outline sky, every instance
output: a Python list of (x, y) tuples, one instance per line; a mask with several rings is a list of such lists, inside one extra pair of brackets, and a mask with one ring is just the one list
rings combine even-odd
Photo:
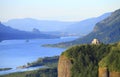
[(96, 17), (103, 14), (104, 13), (108, 12), (112, 12), (118, 9), (120, 9), (120, 0), (0, 0), (0, 21), (7, 21), (11, 19), (26, 18), (32, 18), (42, 20), (50, 20), (67, 21), (78, 21), (89, 18), (94, 17)]

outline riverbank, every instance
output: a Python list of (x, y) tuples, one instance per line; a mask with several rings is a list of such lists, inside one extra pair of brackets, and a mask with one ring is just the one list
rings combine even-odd
[(21, 72), (13, 73), (5, 75), (0, 75), (0, 77), (57, 77), (57, 68), (44, 68), (40, 69), (31, 71)]
[(33, 67), (43, 66), (50, 67), (50, 68), (53, 67), (57, 67), (59, 58), (59, 56), (52, 56), (54, 57), (50, 57), (38, 58), (37, 60), (30, 63), (28, 63), (25, 65), (24, 65), (17, 67), (17, 69), (21, 69)]
[(1, 71), (11, 70), (13, 68), (0, 68), (0, 72)]

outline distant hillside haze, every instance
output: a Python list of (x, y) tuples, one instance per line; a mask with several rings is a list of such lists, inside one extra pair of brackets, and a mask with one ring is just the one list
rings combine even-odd
[(105, 44), (110, 43), (112, 43), (120, 41), (120, 9), (119, 9), (115, 11), (110, 15), (110, 16), (99, 22), (95, 25), (94, 30), (87, 35), (81, 38), (79, 38), (75, 40), (68, 42), (63, 42), (58, 44), (50, 45), (49, 44), (45, 46), (60, 47), (68, 47), (74, 45), (80, 44), (84, 44), (91, 43), (92, 39), (96, 38), (100, 40), (102, 43), (107, 43)]
[(42, 38), (56, 38), (56, 36), (49, 35), (41, 33), (36, 33), (32, 32), (22, 31), (12, 28), (8, 26), (6, 26), (1, 23), (0, 24), (0, 41), (5, 40), (19, 39), (29, 39)]
[(111, 43), (120, 41), (120, 9), (119, 9), (115, 11), (114, 11), (110, 16), (101, 21), (96, 24), (93, 31), (84, 37), (82, 38), (80, 38), (69, 43), (77, 44), (90, 43), (92, 39), (96, 38), (100, 40), (101, 42), (106, 43)]
[(7, 21), (9, 22), (4, 22), (5, 25), (10, 26), (17, 29), (28, 31), (32, 31), (33, 29), (34, 28), (39, 29), (41, 31), (62, 31), (62, 30), (67, 28), (67, 26), (72, 24), (75, 22), (62, 22), (58, 21), (44, 20), (40, 20), (29, 18), (25, 18), (23, 19), (14, 19)]
[(13, 28), (19, 29), (20, 30), (31, 31), (35, 28), (40, 30), (42, 32), (51, 32), (49, 31), (53, 32), (57, 31), (58, 32), (62, 32), (70, 34), (81, 35), (79, 36), (84, 35), (85, 35), (92, 31), (96, 23), (100, 21), (109, 16), (110, 16), (111, 13), (106, 13), (98, 17), (86, 19), (82, 21), (72, 22), (65, 22), (59, 21), (43, 20), (38, 20), (30, 18), (18, 19), (13, 19), (6, 22), (3, 22), (4, 24)]
[(96, 23), (97, 23), (111, 15), (111, 13), (106, 13), (102, 15), (101, 16), (87, 19), (76, 23), (69, 26), (66, 31), (69, 33), (74, 33), (80, 35), (85, 35), (91, 32), (92, 32), (93, 29)]

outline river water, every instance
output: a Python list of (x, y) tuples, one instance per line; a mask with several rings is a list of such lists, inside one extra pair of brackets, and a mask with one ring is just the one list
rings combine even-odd
[(36, 61), (38, 58), (43, 57), (47, 57), (59, 55), (64, 51), (66, 50), (62, 48), (57, 48), (43, 47), (40, 45), (47, 44), (52, 44), (62, 42), (71, 41), (76, 39), (79, 37), (61, 37), (63, 38), (51, 39), (32, 39), (28, 41), (24, 40), (6, 40), (1, 42), (0, 45), (0, 68), (13, 68), (12, 70), (4, 71), (0, 71), (0, 74), (5, 74), (13, 72), (24, 71), (34, 69), (36, 68), (23, 69), (21, 70), (16, 69), (16, 67), (26, 64), (29, 62)]

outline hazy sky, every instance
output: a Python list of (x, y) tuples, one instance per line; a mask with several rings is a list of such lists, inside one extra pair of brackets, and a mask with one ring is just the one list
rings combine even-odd
[(107, 12), (110, 12), (120, 8), (120, 0), (0, 0), (0, 21), (5, 21), (10, 19), (19, 18), (34, 18), (44, 20), (52, 20), (69, 21), (77, 21), (88, 18), (93, 17), (95, 17)]

